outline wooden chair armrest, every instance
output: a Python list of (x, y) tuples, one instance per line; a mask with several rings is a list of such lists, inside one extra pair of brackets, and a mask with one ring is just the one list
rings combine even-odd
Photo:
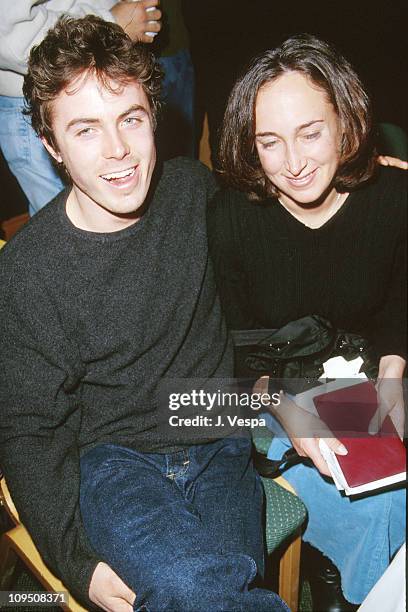
[(15, 506), (13, 502), (6, 482), (4, 476), (0, 480), (0, 501), (12, 520), (16, 525), (20, 524), (19, 515)]

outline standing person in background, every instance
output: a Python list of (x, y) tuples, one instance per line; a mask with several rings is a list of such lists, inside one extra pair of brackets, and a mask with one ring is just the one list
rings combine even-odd
[(162, 13), (162, 29), (160, 35), (155, 39), (153, 50), (159, 58), (160, 64), (164, 71), (163, 90), (163, 114), (158, 131), (158, 142), (162, 157), (168, 159), (181, 155), (192, 157), (197, 157), (194, 134), (194, 110), (195, 76), (189, 48), (189, 36), (184, 22), (182, 9), (181, 0), (161, 0), (160, 6)]
[(33, 215), (65, 187), (60, 175), (41, 142), (33, 130), (27, 117), (23, 116), (24, 102), (22, 90), (24, 76), (27, 70), (27, 59), (32, 46), (39, 44), (47, 32), (64, 13), (78, 18), (88, 14), (94, 14), (108, 21), (116, 21), (134, 41), (153, 43), (154, 37), (149, 33), (159, 33), (161, 28), (161, 13), (157, 7), (160, 0), (141, 0), (137, 2), (118, 2), (112, 0), (34, 0), (2, 0), (0, 12), (0, 147), (11, 171), (15, 175), (29, 202), (29, 213)]

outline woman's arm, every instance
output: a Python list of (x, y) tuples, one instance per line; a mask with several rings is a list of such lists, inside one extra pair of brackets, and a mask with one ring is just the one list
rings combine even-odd
[(10, 70), (20, 74), (25, 74), (27, 70), (27, 59), (32, 46), (40, 43), (49, 29), (54, 26), (59, 17), (64, 14), (76, 17), (82, 17), (90, 13), (94, 14), (108, 21), (115, 21), (110, 11), (116, 0), (49, 0), (45, 2), (38, 2), (34, 0), (2, 0), (2, 14), (0, 22), (0, 68), (4, 70)]

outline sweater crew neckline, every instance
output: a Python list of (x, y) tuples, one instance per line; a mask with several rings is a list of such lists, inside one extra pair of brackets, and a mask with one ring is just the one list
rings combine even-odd
[(63, 228), (69, 233), (78, 237), (88, 240), (106, 242), (112, 242), (121, 240), (132, 236), (142, 228), (145, 224), (151, 208), (152, 202), (150, 202), (142, 216), (132, 224), (124, 228), (111, 232), (102, 232), (87, 230), (75, 226), (69, 217), (66, 210), (67, 201), (72, 188), (68, 187), (58, 195), (55, 203), (58, 207), (58, 215)]

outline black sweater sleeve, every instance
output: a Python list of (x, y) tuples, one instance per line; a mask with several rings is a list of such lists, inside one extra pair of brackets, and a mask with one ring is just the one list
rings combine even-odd
[(47, 307), (47, 290), (36, 279), (16, 267), (12, 270), (5, 265), (1, 274), (0, 359), (0, 464), (7, 477), (8, 485), (22, 521), (34, 539), (44, 560), (62, 580), (71, 592), (89, 608), (93, 607), (88, 598), (88, 590), (93, 571), (100, 560), (91, 548), (83, 528), (79, 504), (80, 470), (77, 436), (81, 422), (81, 408), (74, 381), (79, 378), (80, 358), (63, 334), (57, 312)]
[[(406, 292), (407, 274), (407, 186), (405, 173), (401, 171), (392, 171), (384, 174), (388, 179), (384, 186), (384, 197), (388, 205), (384, 213), (384, 217), (379, 219), (380, 229), (388, 238), (387, 245), (384, 241), (384, 248), (387, 248), (392, 259), (388, 281), (384, 287), (384, 298), (382, 304), (370, 319), (367, 335), (375, 348), (379, 357), (387, 355), (398, 355), (407, 360), (407, 296)], [(371, 273), (376, 274), (376, 270), (372, 269)]]
[(251, 329), (254, 325), (254, 318), (250, 302), (250, 291), (242, 259), (242, 253), (237, 235), (234, 212), (232, 208), (236, 200), (241, 194), (228, 191), (219, 191), (214, 197), (209, 205), (207, 213), (207, 228), (210, 254), (214, 266), (218, 291), (220, 296), (222, 307), (229, 329)]

